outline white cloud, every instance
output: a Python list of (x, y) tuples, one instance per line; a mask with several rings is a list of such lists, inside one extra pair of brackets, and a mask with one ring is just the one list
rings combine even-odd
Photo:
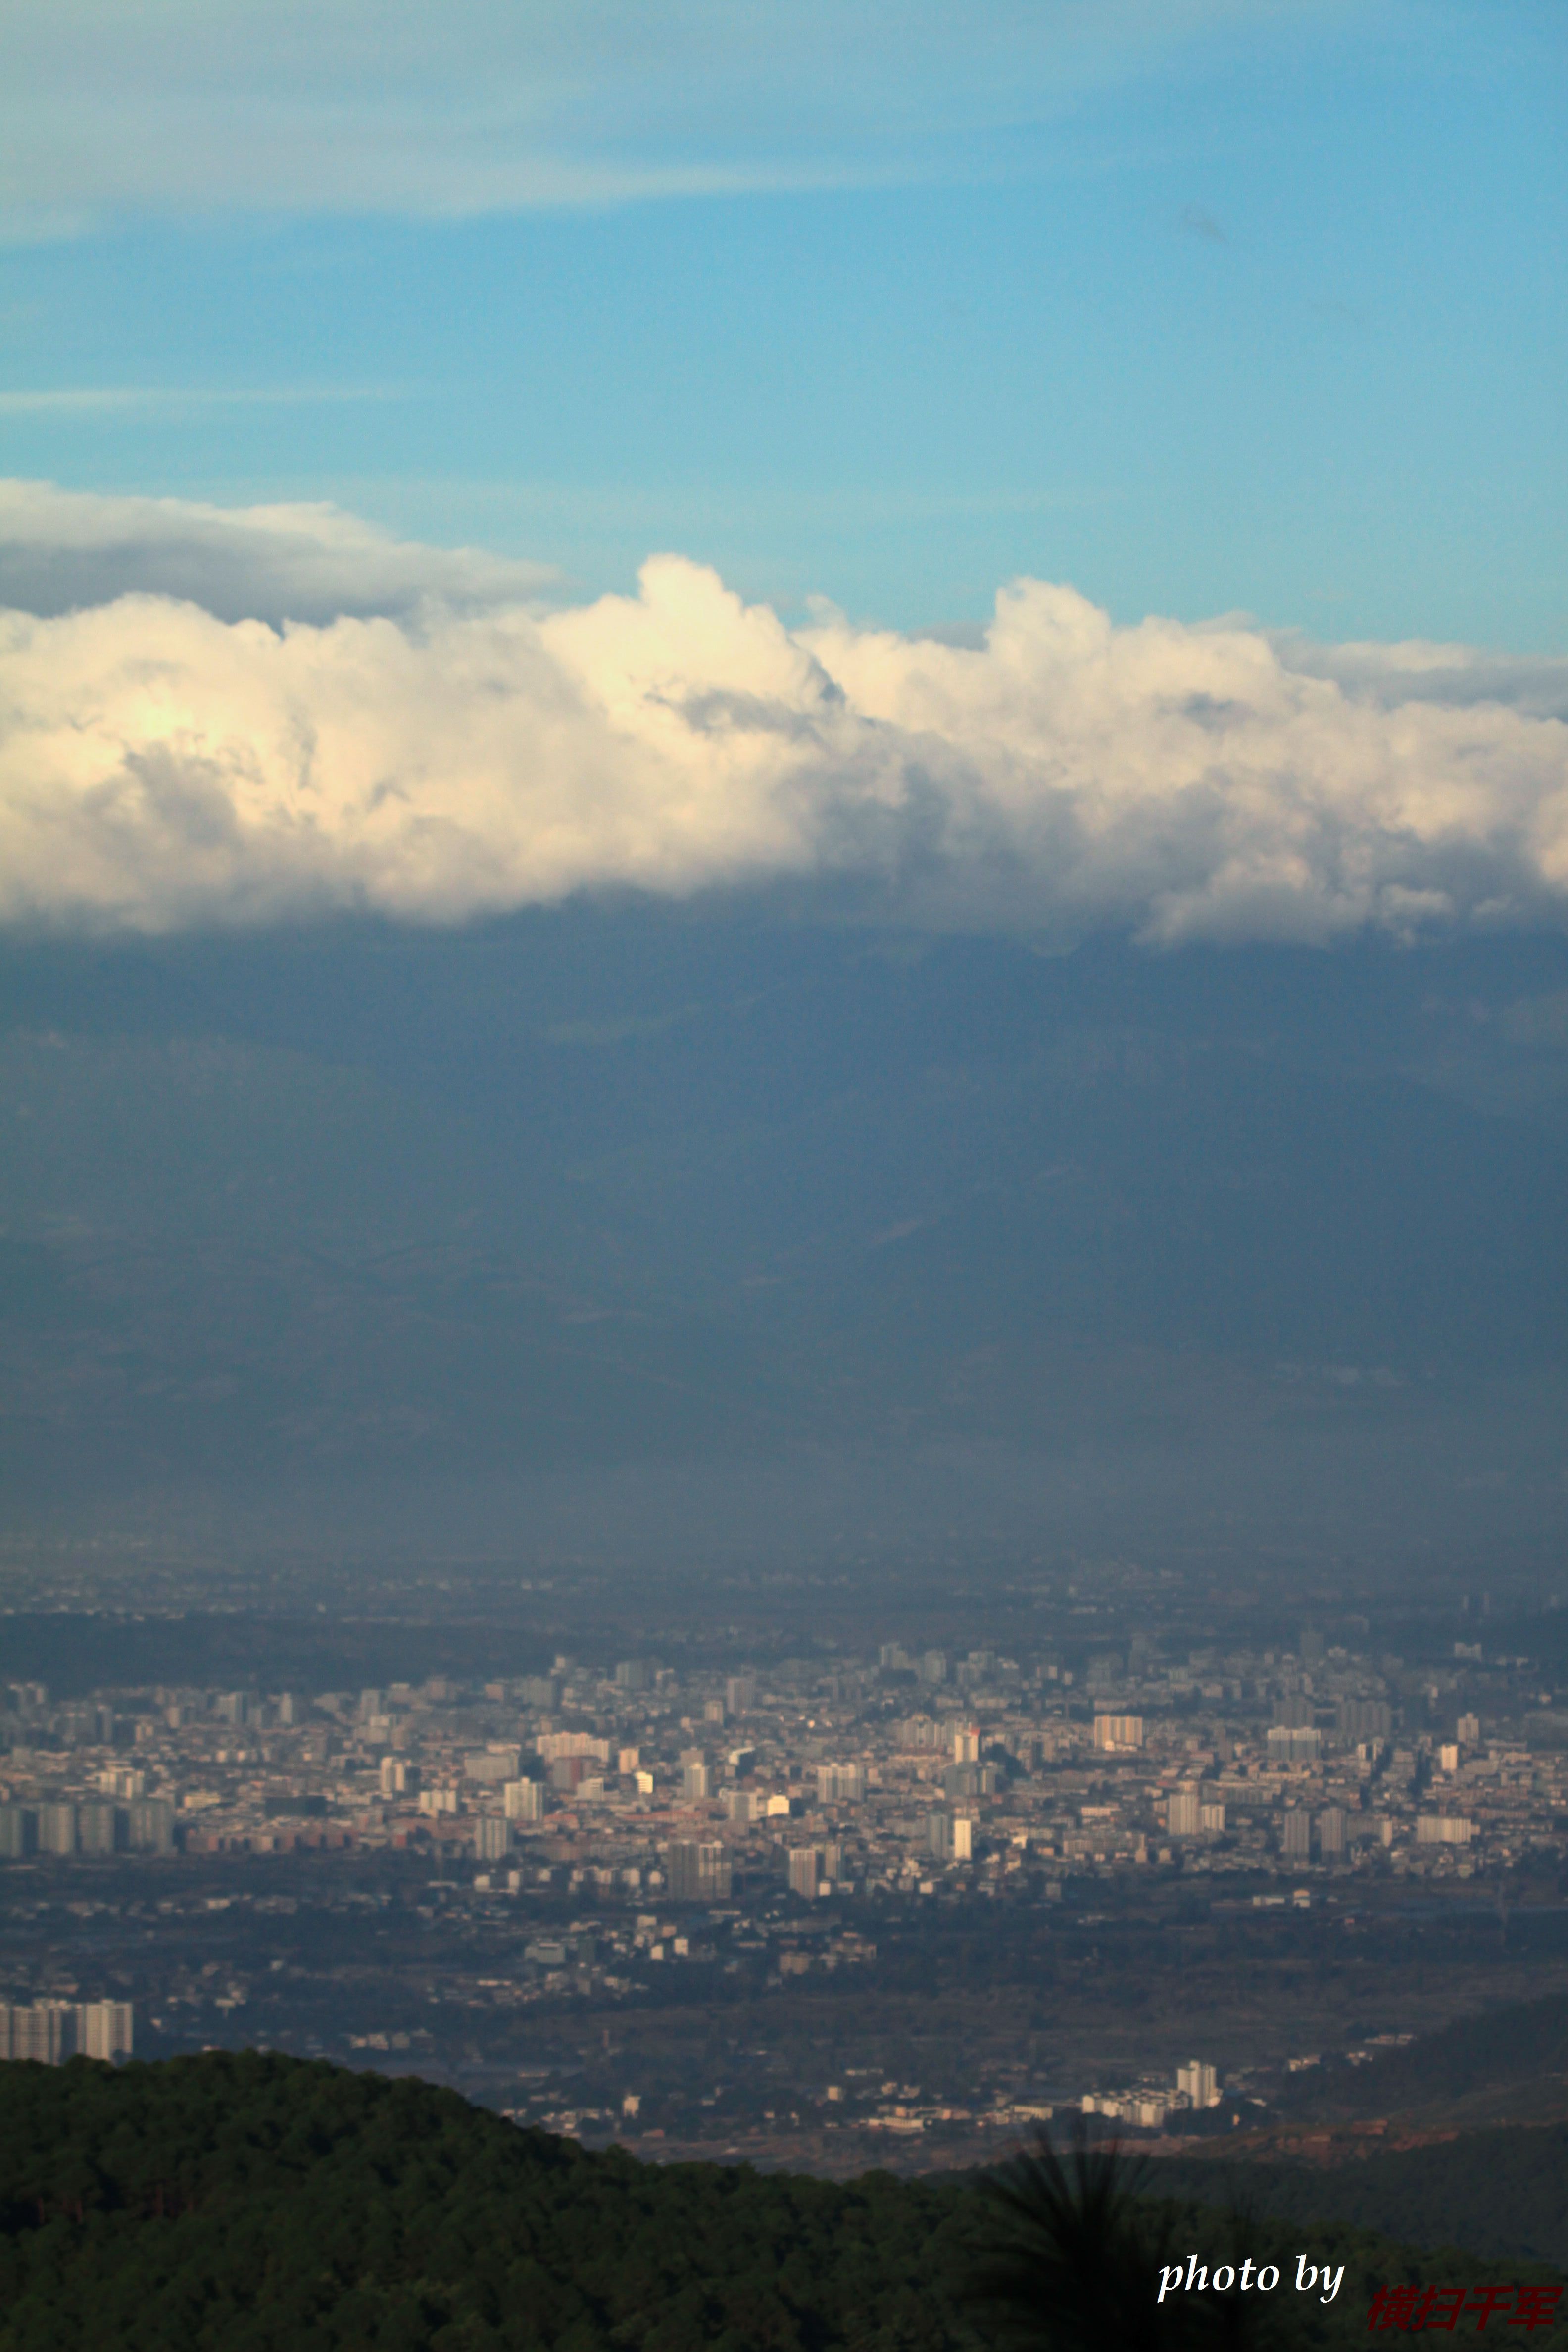
[(1215, 27), (1307, 13), (1317, 0), (981, 0), (961, 12), (941, 0), (471, 0), (444, 9), (379, 0), (11, 0), (0, 110), (0, 218), (65, 235), (113, 210), (226, 207), (447, 215), (684, 194), (931, 174), (955, 168), (952, 146), (1048, 114), (1072, 94), (1150, 68)]
[[(148, 502), (79, 500), (52, 508), (65, 561), (102, 568), (106, 545), (144, 550), (155, 585), (182, 564), (184, 597), (153, 593), (0, 620), (0, 912), (7, 921), (141, 930), (291, 918), (342, 906), (440, 922), (617, 886), (670, 894), (793, 878), (858, 893), (868, 916), (1030, 928), (1067, 937), (1096, 925), (1129, 925), (1149, 938), (1331, 940), (1352, 930), (1559, 919), (1568, 898), (1568, 745), (1558, 669), (1442, 648), (1316, 648), (1238, 624), (1117, 625), (1070, 589), (1026, 580), (1005, 591), (979, 646), (862, 630), (831, 614), (793, 634), (769, 608), (746, 606), (710, 571), (673, 555), (649, 562), (637, 594), (552, 612), (531, 607), (496, 559), (399, 547), (346, 518), (307, 509), (231, 516)], [(352, 613), (275, 627), (232, 612), (300, 611), (301, 580), (319, 604), (340, 593)], [(47, 522), (21, 496), (23, 563), (50, 583)], [(202, 608), (195, 558), (209, 547), (220, 612)]]

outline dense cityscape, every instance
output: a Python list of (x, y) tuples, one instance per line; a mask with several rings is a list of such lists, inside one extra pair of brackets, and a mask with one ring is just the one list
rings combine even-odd
[[(650, 1651), (597, 1660), (561, 1651), (537, 1672), (313, 1692), (143, 1684), (57, 1699), (41, 1681), (10, 1685), (4, 1717), (0, 1963), (10, 2019), (55, 2016), (53, 2054), (69, 2054), (72, 2002), (119, 2002), (121, 2043), (145, 2054), (241, 2041), (448, 2077), (509, 2112), (586, 2137), (853, 2163), (930, 2164), (1063, 2112), (1155, 2139), (1286, 2126), (1309, 2087), (1364, 2074), (1472, 1994), (1473, 1952), (1422, 2009), (1397, 1968), (1345, 2027), (1300, 1995), (1246, 2016), (1202, 1992), (1205, 1937), (1325, 1980), (1324, 1944), (1438, 1906), (1461, 1944), (1498, 1905), (1553, 1894), (1568, 1836), (1568, 1758), (1551, 1665), (1495, 1650), (1479, 1604), (1458, 1603), (1461, 1633), (1408, 1663), (1332, 1614), (1267, 1646), (1194, 1646), (1148, 1602), (1129, 1634), (1095, 1633), (1105, 1590), (1058, 1584), (1052, 1604), (1079, 1633), (967, 1653), (898, 1641), (668, 1664)], [(1057, 1997), (986, 2041), (976, 2016), (1038, 1984), (1047, 1949)], [(1157, 1921), (1194, 1950), (1152, 1999), (1140, 1936)], [(1142, 2017), (1109, 2034), (1095, 2009), (1123, 1968), (1142, 1975)]]

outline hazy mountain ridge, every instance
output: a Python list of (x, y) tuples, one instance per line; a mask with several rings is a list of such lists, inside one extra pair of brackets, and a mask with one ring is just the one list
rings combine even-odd
[[(1548, 1015), (1568, 952), (1549, 939), (1398, 953), (1149, 956), (1104, 944), (1047, 959), (1009, 941), (888, 940), (765, 920), (658, 918), (587, 909), (456, 936), (353, 931), (109, 950), (12, 947), (1, 972), (0, 1112), (12, 1142), (0, 1170), (8, 1452), (45, 1480), (384, 1465), (459, 1466), (764, 1453), (801, 1443), (1115, 1444), (1142, 1428), (1205, 1439), (1265, 1427), (1413, 1429), (1486, 1384), (1531, 1382), (1548, 1419), (1568, 1350), (1568, 1159), (1552, 1108), (1568, 1054)], [(1543, 1116), (1500, 1115), (1455, 1090), (1478, 1056)], [(1443, 1092), (1409, 1076), (1417, 1066), (1448, 1070)]]

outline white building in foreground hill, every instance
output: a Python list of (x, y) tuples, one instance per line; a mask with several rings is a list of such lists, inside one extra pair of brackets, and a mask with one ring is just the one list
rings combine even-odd
[(133, 2019), (132, 2004), (107, 2000), (82, 2004), (47, 2000), (28, 2005), (0, 2005), (0, 2060), (58, 2064), (77, 2053), (109, 2063), (131, 2054), (133, 2042)]

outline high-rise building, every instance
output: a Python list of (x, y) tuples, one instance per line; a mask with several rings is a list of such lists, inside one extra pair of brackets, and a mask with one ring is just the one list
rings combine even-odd
[(1319, 1755), (1321, 1734), (1311, 1725), (1275, 1725), (1267, 1733), (1268, 1758), (1271, 1766), (1311, 1761)]
[(945, 1653), (934, 1649), (924, 1653), (916, 1664), (916, 1674), (921, 1681), (933, 1686), (945, 1683), (948, 1677), (949, 1662)]
[(37, 1850), (37, 1819), (35, 1810), (19, 1805), (9, 1804), (0, 1805), (0, 1859), (19, 1859)]
[(610, 1763), (613, 1750), (609, 1740), (589, 1733), (573, 1731), (541, 1734), (535, 1741), (536, 1753), (548, 1763), (563, 1759), (589, 1759), (602, 1766)]
[(689, 1802), (705, 1800), (712, 1796), (714, 1777), (712, 1769), (706, 1761), (685, 1761), (682, 1766), (682, 1795), (684, 1801)]
[(860, 1801), (866, 1794), (865, 1767), (858, 1762), (820, 1764), (816, 1767), (819, 1803), (824, 1805)]
[(1423, 1815), (1416, 1818), (1416, 1837), (1418, 1844), (1468, 1845), (1474, 1836), (1476, 1825), (1471, 1818), (1457, 1815)]
[(1310, 1855), (1311, 1816), (1304, 1806), (1292, 1806), (1286, 1809), (1283, 1818), (1281, 1843), (1281, 1853), (1288, 1858), (1304, 1860)]
[(933, 1856), (944, 1862), (963, 1861), (973, 1859), (973, 1822), (968, 1815), (956, 1815), (944, 1811), (934, 1811), (927, 1817), (927, 1848)]
[(175, 1808), (172, 1799), (144, 1798), (132, 1802), (128, 1809), (128, 1840), (132, 1852), (170, 1853), (174, 1847)]
[(672, 1898), (702, 1901), (727, 1900), (731, 1890), (731, 1866), (725, 1847), (717, 1841), (672, 1841), (667, 1853), (668, 1888)]
[(1313, 1705), (1310, 1696), (1298, 1694), (1284, 1696), (1275, 1703), (1273, 1713), (1274, 1725), (1280, 1727), (1301, 1728), (1311, 1726), (1313, 1719)]
[(815, 1845), (790, 1848), (788, 1854), (788, 1883), (791, 1893), (812, 1899), (816, 1895), (821, 1878), (821, 1854)]
[(78, 1849), (84, 1854), (111, 1854), (121, 1844), (120, 1830), (123, 1818), (112, 1803), (88, 1801), (79, 1806), (78, 1816)]
[(0, 2057), (14, 2061), (29, 2061), (55, 2066), (75, 2053), (78, 2016), (76, 2006), (62, 2000), (43, 2000), (26, 2006), (0, 2007)]
[(953, 1726), (951, 1736), (951, 1756), (953, 1762), (965, 1763), (977, 1761), (979, 1758), (981, 1735), (977, 1726)]
[(1144, 1721), (1141, 1716), (1097, 1713), (1094, 1719), (1093, 1742), (1095, 1748), (1104, 1750), (1140, 1750), (1144, 1745)]
[(731, 1716), (741, 1716), (752, 1710), (756, 1703), (756, 1677), (749, 1673), (727, 1677), (724, 1687), (725, 1703)]
[(72, 1854), (78, 1850), (78, 1816), (76, 1805), (68, 1802), (52, 1802), (40, 1805), (37, 1810), (38, 1849), (46, 1853)]
[(1339, 1701), (1337, 1708), (1337, 1727), (1341, 1737), (1350, 1742), (1358, 1743), (1388, 1740), (1392, 1730), (1392, 1712), (1389, 1703), (1380, 1700), (1347, 1698)]
[(651, 1686), (653, 1677), (649, 1663), (642, 1658), (621, 1660), (615, 1667), (615, 1681), (617, 1687), (629, 1692), (638, 1693), (646, 1691)]
[(1318, 1816), (1318, 1835), (1321, 1856), (1326, 1861), (1342, 1858), (1346, 1851), (1347, 1838), (1347, 1815), (1342, 1808), (1330, 1807)]
[(763, 1816), (766, 1801), (764, 1794), (757, 1790), (730, 1790), (725, 1794), (726, 1811), (730, 1820), (735, 1823), (747, 1824)]
[(79, 2005), (76, 2014), (76, 2049), (81, 2055), (109, 2063), (132, 2054), (133, 2044), (133, 2014), (132, 2003), (106, 2000)]
[(494, 1862), (501, 1859), (510, 1852), (511, 1842), (511, 1824), (504, 1816), (484, 1814), (476, 1818), (473, 1827), (473, 1841), (475, 1858), (481, 1861)]
[(505, 1783), (503, 1789), (503, 1817), (511, 1822), (535, 1822), (544, 1818), (545, 1794), (542, 1784), (531, 1779), (515, 1779)]
[(1472, 1713), (1467, 1713), (1459, 1717), (1457, 1727), (1457, 1736), (1460, 1744), (1468, 1747), (1476, 1747), (1480, 1744), (1481, 1729), (1479, 1717)]
[(1201, 1811), (1199, 1795), (1195, 1789), (1180, 1789), (1171, 1791), (1167, 1799), (1166, 1811), (1168, 1833), (1174, 1836), (1197, 1835), (1201, 1828)]
[(57, 2064), (76, 2054), (110, 2063), (132, 2053), (133, 2039), (133, 2015), (132, 2004), (107, 2000), (75, 2005), (62, 2000), (40, 2000), (26, 2006), (0, 2006), (0, 2059)]
[(1209, 2108), (1219, 2103), (1218, 2074), (1214, 2066), (1205, 2062), (1194, 2061), (1177, 2068), (1176, 2085), (1179, 2094), (1184, 2095), (1194, 2108)]

